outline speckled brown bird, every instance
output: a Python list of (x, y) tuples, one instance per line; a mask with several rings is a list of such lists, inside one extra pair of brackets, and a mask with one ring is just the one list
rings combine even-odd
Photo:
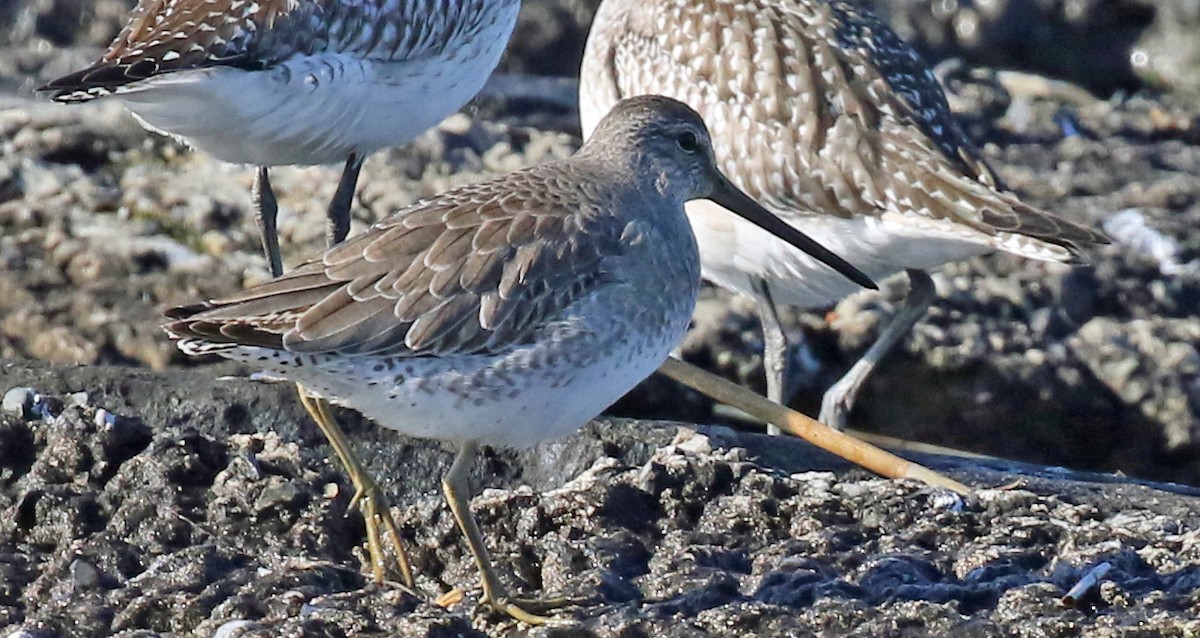
[[(698, 110), (712, 131), (718, 164), (735, 183), (786, 222), (816, 238), (875, 279), (906, 271), (912, 288), (903, 306), (867, 353), (824, 397), (819, 420), (842, 429), (857, 391), (875, 365), (925, 312), (936, 293), (926, 269), (996, 250), (1043, 261), (1074, 263), (1088, 245), (1106, 241), (1102, 233), (1026, 205), (1005, 189), (953, 117), (940, 86), (918, 54), (872, 13), (848, 3), (824, 0), (605, 0), (600, 7), (588, 40), (581, 74), (580, 109), (585, 136), (594, 129), (601, 114), (622, 98), (644, 94), (668, 95)], [(687, 211), (698, 239), (705, 278), (757, 300), (764, 333), (768, 397), (781, 403), (786, 399), (788, 344), (777, 314), (783, 304), (811, 308), (829, 305), (858, 290), (806, 256), (727, 214), (711, 201), (689, 202)]]
[(655, 370), (683, 336), (695, 304), (701, 273), (696, 243), (684, 213), (684, 201), (705, 196), (863, 285), (874, 285), (858, 271), (764, 210), (717, 171), (708, 134), (698, 115), (684, 104), (662, 97), (638, 97), (619, 103), (575, 156), (459, 188), (400, 211), (282, 277), (225, 299), (173, 310), (167, 329), (186, 353), (217, 355), (249, 363), (297, 382), (333, 402), (359, 410), (380, 425), (409, 435), (457, 443), (459, 452), (442, 485), (482, 574), (486, 603), (526, 623), (545, 621), (508, 597), (495, 574), (466, 499), (467, 469), (479, 445), (524, 447), (573, 432)]

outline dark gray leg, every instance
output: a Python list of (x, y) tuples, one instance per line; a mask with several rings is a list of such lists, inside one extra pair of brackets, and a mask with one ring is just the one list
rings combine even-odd
[(824, 394), (819, 420), (826, 425), (838, 430), (845, 430), (848, 415), (852, 408), (857, 395), (864, 381), (879, 362), (911, 329), (914, 324), (924, 315), (936, 296), (936, 289), (930, 276), (924, 270), (906, 270), (910, 283), (910, 290), (899, 310), (882, 332), (877, 340), (840, 380)]
[(278, 277), (283, 274), (283, 270), (279, 245), (276, 222), (278, 207), (269, 180), (267, 167), (258, 167), (255, 177), (252, 190), (252, 205), (254, 209), (255, 219), (260, 231), (262, 243), (273, 277)]
[(351, 154), (346, 163), (334, 197), (328, 210), (327, 221), (327, 244), (331, 247), (343, 241), (348, 234), (350, 227), (351, 211), (357, 182), (363, 161), (358, 154)]
[[(787, 338), (780, 321), (777, 307), (764, 280), (758, 279), (754, 284), (764, 341), (763, 359), (768, 399), (779, 404), (785, 405), (790, 396), (785, 397), (789, 376), (790, 350)], [(781, 434), (781, 429), (773, 424), (767, 424), (767, 433), (772, 436)]]

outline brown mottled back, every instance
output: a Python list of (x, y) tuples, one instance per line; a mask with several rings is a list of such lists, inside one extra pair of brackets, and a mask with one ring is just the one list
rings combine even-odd
[(848, 3), (821, 0), (606, 0), (591, 36), (581, 84), (581, 109), (586, 127), (614, 101), (637, 94), (669, 95), (698, 109), (713, 132), (715, 153), (724, 172), (743, 190), (777, 212), (790, 215), (875, 216), (892, 211), (954, 221), (987, 234), (1010, 231), (1076, 250), (1078, 245), (1106, 241), (1101, 233), (1030, 207), (998, 189), (999, 180), (956, 122), (939, 84), (914, 50), (875, 16)]
[(178, 336), (311, 353), (336, 351), (349, 354), (379, 353), (406, 356), (493, 353), (530, 341), (545, 321), (601, 281), (600, 260), (620, 253), (620, 227), (614, 234), (588, 214), (591, 207), (575, 191), (547, 188), (547, 182), (571, 179), (573, 170), (558, 165), (544, 166), (463, 188), (403, 211), (276, 280), (223, 299), (173, 311), (172, 316), (185, 320), (172, 323), (167, 329)]

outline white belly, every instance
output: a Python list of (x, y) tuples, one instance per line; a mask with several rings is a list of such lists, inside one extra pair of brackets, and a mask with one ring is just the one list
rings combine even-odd
[[(753, 293), (752, 280), (761, 278), (767, 282), (774, 300), (779, 304), (810, 308), (826, 306), (862, 289), (824, 264), (782, 242), (756, 226), (706, 200), (688, 203), (687, 210), (699, 247), (704, 277), (724, 287), (746, 295)], [(909, 268), (925, 269), (993, 251), (987, 236), (960, 225), (892, 214), (854, 219), (792, 213), (783, 217), (789, 223), (878, 281)]]
[(226, 162), (263, 166), (343, 163), (352, 152), (362, 155), (407, 142), (465, 105), (478, 92), (499, 60), (506, 38), (501, 38), (481, 50), (458, 51), (457, 56), (473, 56), (466, 60), (453, 57), (411, 61), (377, 61), (334, 53), (295, 57), (271, 69), (255, 71), (218, 67), (165, 74), (129, 87), (117, 94), (145, 127), (171, 136)]
[(265, 368), (341, 405), (358, 410), (376, 423), (410, 436), (455, 442), (474, 440), (489, 446), (526, 447), (575, 432), (658, 368), (685, 333), (695, 302), (695, 286), (684, 297), (681, 293), (658, 318), (668, 317), (665, 321), (646, 321), (633, 304), (619, 304), (631, 313), (608, 314), (609, 298), (600, 295), (581, 310), (582, 320), (568, 320), (549, 337), (501, 356), (468, 355), (410, 358), (367, 356), (333, 358), (327, 355), (302, 355), (254, 347), (220, 351), (220, 355)]
[[(358, 393), (333, 402), (358, 410), (377, 423), (410, 436), (454, 442), (477, 440), (485, 445), (523, 448), (571, 434), (591, 420), (655, 370), (668, 355), (672, 344), (663, 342), (659, 347), (643, 350), (635, 358), (613, 353), (584, 365), (547, 365), (536, 370), (515, 371), (504, 379), (498, 379), (493, 366), (482, 361), (483, 357), (448, 359), (414, 366), (420, 378), (407, 378), (385, 390)], [(400, 361), (399, 374), (403, 374), (406, 363)]]

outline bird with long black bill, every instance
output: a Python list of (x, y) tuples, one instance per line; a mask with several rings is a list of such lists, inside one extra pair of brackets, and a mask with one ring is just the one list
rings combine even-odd
[(707, 129), (695, 111), (669, 98), (639, 97), (618, 103), (576, 155), (449, 191), (397, 212), (282, 277), (226, 298), (174, 309), (166, 329), (188, 354), (214, 354), (249, 363), (294, 381), (334, 403), (354, 408), (380, 425), (409, 435), (454, 443), (459, 450), (443, 482), (444, 493), (481, 572), (484, 598), (492, 608), (527, 623), (544, 623), (536, 602), (513, 600), (497, 576), (466, 497), (468, 468), (480, 445), (524, 447), (572, 433), (660, 366), (688, 327), (699, 287), (700, 263), (694, 236), (684, 213), (684, 202), (706, 197), (864, 286), (873, 283), (861, 273), (764, 209), (730, 183), (717, 169)]

